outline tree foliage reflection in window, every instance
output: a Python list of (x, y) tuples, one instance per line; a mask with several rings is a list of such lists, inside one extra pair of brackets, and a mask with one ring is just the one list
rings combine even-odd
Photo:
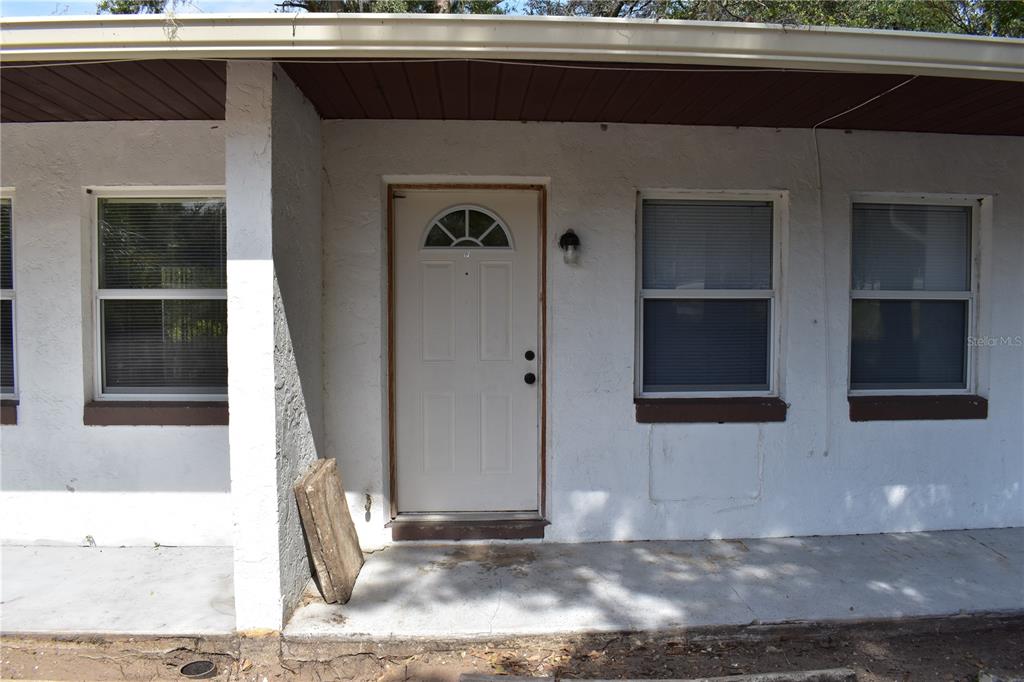
[(511, 248), (511, 242), (506, 227), (498, 217), (484, 209), (473, 207), (457, 207), (447, 211), (432, 222), (424, 241), (424, 248)]

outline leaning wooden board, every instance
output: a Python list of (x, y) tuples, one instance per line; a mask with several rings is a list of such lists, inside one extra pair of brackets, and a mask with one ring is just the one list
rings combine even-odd
[(327, 603), (348, 602), (363, 561), (363, 557), (354, 525), (352, 521), (336, 466), (336, 459), (318, 459), (311, 468), (294, 486), (294, 490), (300, 515), (310, 552), (310, 557), (322, 595)]

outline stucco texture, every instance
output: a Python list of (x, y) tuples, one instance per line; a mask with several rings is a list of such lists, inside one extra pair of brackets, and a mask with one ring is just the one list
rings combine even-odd
[[(1024, 350), (1008, 344), (977, 350), (979, 390), (991, 400), (985, 421), (850, 423), (846, 398), (849, 334), (849, 205), (851, 192), (911, 192), (991, 195), (991, 225), (981, 234), (979, 334), (1011, 337), (1024, 334), (1024, 187), (1024, 139), (830, 131), (818, 133), (824, 194), (819, 197), (814, 135), (807, 130), (481, 122), (321, 121), (288, 83), (270, 86), (273, 68), (263, 63), (229, 94), (229, 111), (237, 111), (234, 151), (225, 156), (224, 123), (15, 124), (3, 126), (2, 186), (14, 189), (19, 425), (0, 428), (3, 496), (45, 492), (48, 517), (33, 526), (5, 522), (4, 538), (109, 543), (230, 544), (228, 430), (223, 427), (83, 427), (81, 409), (92, 387), (91, 244), (85, 186), (222, 184), (227, 163), (240, 171), (229, 191), (229, 221), (248, 230), (229, 234), (229, 303), (233, 330), (249, 323), (259, 334), (230, 338), (232, 373), (232, 475), (252, 484), (244, 501), (234, 501), (235, 540), (259, 550), (240, 560), (254, 566), (271, 554), (292, 568), (261, 577), (290, 595), (306, 573), (289, 486), (313, 456), (337, 456), (362, 542), (370, 547), (387, 543), (385, 180), (527, 180), (548, 183), (548, 424), (547, 537), (559, 540), (662, 539), (869, 532), (1024, 525)], [(780, 391), (791, 408), (782, 424), (638, 425), (633, 413), (635, 192), (657, 189), (785, 190), (789, 197), (781, 279)], [(571, 227), (584, 242), (578, 267), (564, 266), (555, 241)], [(118, 525), (114, 511), (124, 494), (138, 523)], [(177, 494), (188, 513), (168, 515)], [(281, 116), (271, 113), (271, 86)]]
[(275, 68), (273, 91), (274, 111), (272, 119), (273, 148), (273, 250), (275, 274), (275, 375), (280, 534), (282, 565), (281, 576), (284, 605), (289, 609), (298, 602), (310, 574), (299, 514), (291, 488), (317, 458), (323, 439), (322, 387), (321, 262), (321, 213), (320, 156), (321, 146), (319, 118), (312, 106), (280, 68)]
[[(988, 420), (850, 423), (847, 403), (850, 255), (850, 193), (871, 191), (993, 195), (992, 228), (981, 233), (979, 333), (1010, 337), (1024, 333), (1020, 296), (1024, 288), (1024, 139), (831, 131), (818, 133), (823, 195), (819, 195), (814, 133), (808, 130), (481, 122), (324, 121), (323, 137), (325, 432), (327, 454), (338, 457), (363, 546), (387, 544), (385, 199), (386, 179), (463, 182), (545, 178), (549, 188), (547, 305), (548, 421), (547, 538), (566, 541), (668, 539), (851, 533), (1024, 525), (1024, 425), (1024, 350), (1016, 346), (978, 349), (979, 390), (991, 400)], [(786, 190), (789, 216), (782, 253), (780, 391), (790, 408), (784, 424), (640, 425), (634, 421), (635, 212), (638, 189)], [(578, 267), (562, 264), (557, 237), (571, 227), (583, 241)]]
[[(0, 427), (3, 500), (29, 500), (27, 494), (46, 491), (45, 503), (7, 507), (24, 510), (25, 518), (20, 521), (5, 513), (3, 539), (18, 541), (82, 542), (88, 534), (99, 544), (226, 544), (230, 542), (228, 438), (226, 427), (84, 427), (82, 405), (93, 397), (92, 250), (93, 230), (86, 187), (152, 185), (222, 185), (224, 180), (223, 129), (218, 122), (124, 122), (67, 124), (5, 124), (0, 132), (3, 151), (0, 185), (14, 191), (14, 262), (16, 285), (16, 346), (19, 392), (18, 425)], [(133, 523), (112, 523), (118, 506), (131, 511)], [(166, 516), (175, 501), (188, 510), (176, 518)]]
[(280, 629), (311, 576), (292, 487), (317, 457), (323, 432), (322, 397), (320, 128), (318, 115), (282, 70), (268, 62), (229, 63), (226, 132), (228, 215), (229, 398), (231, 405), (231, 467), (235, 532), (236, 625), (239, 631), (260, 628)]

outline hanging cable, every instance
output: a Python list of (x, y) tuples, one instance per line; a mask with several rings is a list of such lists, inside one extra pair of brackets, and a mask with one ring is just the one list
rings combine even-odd
[(832, 388), (829, 290), (827, 283), (828, 270), (827, 265), (827, 232), (824, 215), (823, 170), (818, 135), (819, 127), (874, 102), (914, 81), (918, 77), (915, 75), (886, 90), (817, 123), (811, 129), (815, 157), (819, 223), (821, 232), (821, 252), (823, 307), (825, 339), (825, 384), (826, 388), (825, 403), (826, 412), (823, 456), (828, 456), (831, 445), (833, 403), (831, 394)]

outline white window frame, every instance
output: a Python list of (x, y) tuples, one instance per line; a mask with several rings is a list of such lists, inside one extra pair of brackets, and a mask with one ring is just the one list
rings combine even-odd
[(12, 289), (0, 289), (0, 300), (11, 300), (12, 331), (13, 390), (9, 392), (0, 392), (0, 399), (7, 400), (17, 400), (19, 391), (18, 360), (18, 348), (16, 291), (17, 285), (15, 264), (16, 260), (15, 197), (15, 189), (8, 187), (0, 187), (0, 199), (9, 201), (11, 206), (11, 243), (12, 265)]
[[(979, 323), (978, 291), (979, 291), (983, 219), (982, 203), (991, 197), (980, 195), (874, 192), (859, 192), (850, 194), (849, 217), (849, 270), (848, 287), (849, 291), (847, 377), (848, 396), (948, 395), (972, 395), (977, 393), (977, 349), (967, 342), (969, 338), (976, 336)], [(855, 204), (886, 204), (960, 206), (970, 208), (969, 244), (971, 251), (969, 261), (970, 273), (970, 289), (966, 291), (853, 290), (853, 212)], [(961, 300), (967, 302), (968, 308), (966, 317), (967, 327), (964, 340), (965, 384), (963, 388), (943, 388), (853, 389), (852, 384), (852, 353), (853, 339), (852, 308), (855, 300)]]
[[(739, 397), (781, 397), (783, 314), (784, 253), (788, 234), (789, 202), (789, 190), (697, 190), (675, 189), (642, 189), (637, 192), (636, 211), (635, 274), (635, 330), (634, 397), (639, 398), (716, 398)], [(768, 372), (768, 388), (764, 390), (733, 390), (648, 392), (643, 390), (643, 301), (654, 299), (682, 300), (687, 299), (767, 299), (769, 303)], [(771, 202), (773, 211), (771, 289), (741, 289), (737, 290), (709, 289), (643, 290), (643, 202), (649, 200), (713, 201), (729, 202), (742, 201)]]
[(108, 393), (103, 390), (104, 367), (103, 360), (103, 328), (101, 312), (101, 301), (109, 299), (159, 300), (163, 299), (194, 300), (227, 299), (227, 289), (100, 289), (99, 284), (99, 239), (98, 207), (100, 200), (117, 198), (190, 200), (207, 199), (226, 199), (225, 186), (116, 186), (112, 187), (90, 187), (85, 190), (89, 197), (91, 237), (92, 241), (92, 268), (94, 347), (94, 399), (98, 401), (122, 402), (127, 401), (159, 401), (222, 402), (227, 400), (227, 393), (199, 393), (195, 394), (177, 393)]

